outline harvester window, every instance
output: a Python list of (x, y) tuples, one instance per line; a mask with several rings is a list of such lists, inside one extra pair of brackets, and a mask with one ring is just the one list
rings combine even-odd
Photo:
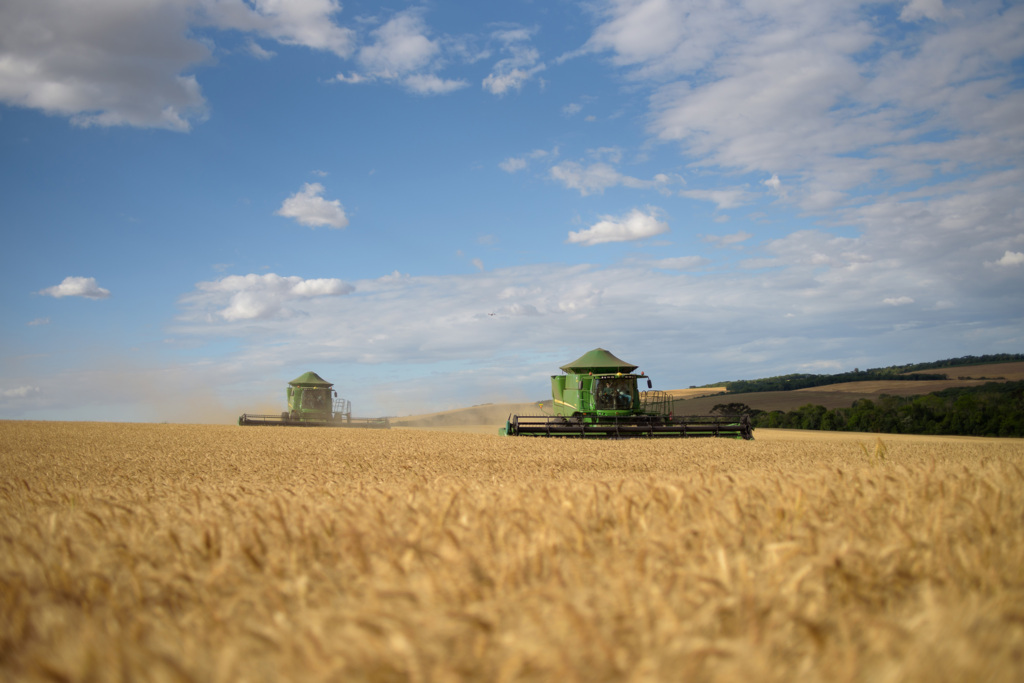
[(304, 391), (302, 408), (314, 410), (327, 410), (331, 408), (330, 394), (329, 390), (325, 389), (319, 390), (308, 390)]
[(596, 409), (601, 410), (627, 410), (631, 408), (635, 391), (635, 380), (629, 376), (620, 378), (603, 378), (598, 381), (596, 393)]

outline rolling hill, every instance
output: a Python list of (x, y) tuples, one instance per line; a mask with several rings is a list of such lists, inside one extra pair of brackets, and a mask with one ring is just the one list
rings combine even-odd
[[(738, 394), (723, 393), (715, 395), (674, 401), (674, 413), (683, 414), (704, 415), (709, 413), (715, 405), (730, 402), (743, 403), (754, 409), (768, 411), (774, 410), (791, 411), (808, 404), (823, 406), (830, 409), (849, 407), (854, 401), (864, 398), (875, 400), (881, 395), (912, 396), (927, 394), (949, 388), (978, 386), (990, 381), (1015, 381), (1024, 380), (1024, 361), (946, 368), (936, 371), (923, 371), (929, 374), (946, 374), (947, 380), (875, 380), (859, 382), (846, 382), (790, 391), (755, 392)], [(906, 373), (911, 376), (918, 373)]]

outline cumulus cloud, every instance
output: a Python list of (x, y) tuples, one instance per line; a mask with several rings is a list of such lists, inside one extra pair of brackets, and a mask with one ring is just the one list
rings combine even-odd
[(289, 317), (301, 310), (304, 302), (318, 298), (339, 296), (349, 294), (354, 290), (353, 286), (335, 278), (305, 279), (298, 276), (281, 276), (271, 273), (263, 275), (251, 274), (240, 276), (234, 275), (210, 282), (201, 282), (196, 285), (197, 293), (183, 299), (187, 305), (209, 309), (211, 315), (207, 317), (207, 322), (213, 321), (212, 316), (230, 322)]
[(356, 55), (359, 69), (348, 74), (340, 73), (334, 78), (339, 82), (355, 84), (381, 80), (398, 83), (411, 92), (421, 95), (438, 95), (450, 93), (469, 86), (468, 80), (444, 78), (435, 73), (446, 63), (444, 45), (441, 40), (432, 38), (420, 9), (410, 9), (398, 13), (370, 33), (372, 41), (360, 47)]
[(407, 10), (396, 15), (380, 27), (373, 31), (374, 42), (359, 49), (358, 60), (370, 75), (387, 79), (393, 79), (418, 70), (425, 68), (440, 51), (438, 44), (426, 35), (426, 26), (419, 11)]
[[(220, 0), (158, 0), (127, 4), (122, 0), (93, 0), (87, 3), (58, 0), (12, 0), (0, 4), (0, 102), (69, 117), (76, 126), (130, 126), (186, 131), (207, 117), (207, 104), (193, 70), (211, 57), (211, 41), (194, 38), (192, 27), (212, 27), (252, 34), (290, 45), (298, 45), (346, 56), (352, 52), (354, 32), (334, 24), (333, 15), (341, 9), (336, 0), (303, 0), (299, 2)], [(250, 40), (248, 51), (260, 59), (273, 54)]]
[(64, 2), (57, 0), (16, 0), (0, 3), (0, 102), (70, 117), (77, 126), (105, 126), (128, 125), (185, 131), (205, 116), (206, 105), (196, 78), (186, 71), (209, 57), (208, 47), (187, 37), (188, 8), (177, 2), (156, 2), (138, 11), (125, 12), (124, 2), (108, 0), (86, 3)]
[(301, 224), (312, 227), (327, 226), (338, 229), (342, 229), (348, 226), (349, 222), (344, 210), (339, 200), (326, 200), (321, 196), (325, 190), (324, 186), (319, 183), (305, 183), (301, 190), (286, 199), (276, 214), (288, 218), (293, 218)]
[(588, 245), (610, 242), (632, 241), (647, 238), (670, 231), (667, 223), (658, 219), (659, 210), (649, 206), (646, 212), (636, 209), (621, 217), (605, 216), (597, 223), (585, 230), (570, 232), (567, 241), (568, 243)]
[(110, 297), (110, 291), (98, 285), (94, 277), (82, 277), (68, 276), (59, 284), (39, 291), (38, 294), (59, 298), (73, 296), (94, 299), (104, 299)]

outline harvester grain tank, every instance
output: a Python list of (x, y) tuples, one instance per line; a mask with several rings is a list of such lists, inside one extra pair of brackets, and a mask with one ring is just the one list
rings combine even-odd
[(388, 418), (352, 418), (350, 401), (339, 397), (332, 384), (310, 370), (290, 382), (286, 390), (287, 411), (277, 414), (244, 414), (239, 417), (238, 424), (242, 426), (316, 426), (339, 427), (389, 428), (390, 424)]
[[(672, 411), (672, 397), (665, 392), (651, 390), (652, 380), (643, 373), (635, 374), (636, 366), (621, 360), (606, 350), (597, 348), (560, 368), (564, 374), (551, 376), (554, 415), (511, 415), (500, 433), (504, 435), (591, 438), (665, 438), (720, 437), (752, 440), (752, 427), (748, 415), (701, 416), (675, 416)], [(640, 381), (646, 382), (647, 391), (638, 391)]]

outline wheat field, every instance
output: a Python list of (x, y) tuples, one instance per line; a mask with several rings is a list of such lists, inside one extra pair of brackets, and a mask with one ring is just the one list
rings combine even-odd
[(242, 428), (231, 426), (0, 422), (0, 679), (12, 681), (887, 681), (1024, 681), (1024, 441), (831, 434), (825, 439), (758, 431), (754, 442), (703, 440), (582, 442), (433, 431)]

